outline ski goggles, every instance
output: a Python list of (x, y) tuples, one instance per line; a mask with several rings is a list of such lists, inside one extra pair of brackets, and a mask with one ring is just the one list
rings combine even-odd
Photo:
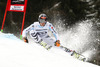
[(44, 17), (42, 17), (39, 19), (40, 23), (46, 23), (47, 22), (46, 19), (48, 18)]
[(46, 17), (42, 17), (40, 18), (46, 20)]

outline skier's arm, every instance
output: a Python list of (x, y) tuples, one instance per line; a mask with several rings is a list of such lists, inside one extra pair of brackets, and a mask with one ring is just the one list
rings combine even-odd
[(49, 29), (53, 34), (56, 40), (59, 40), (58, 35), (55, 29), (51, 23), (49, 26)]
[(34, 29), (34, 24), (31, 25), (25, 29), (23, 31), (22, 35), (24, 42), (27, 42), (28, 44), (27, 34), (30, 30)]
[(51, 23), (49, 26), (50, 31), (52, 31), (52, 32), (55, 37), (56, 41), (55, 45), (58, 47), (60, 46), (60, 41), (58, 37), (58, 35), (55, 29)]

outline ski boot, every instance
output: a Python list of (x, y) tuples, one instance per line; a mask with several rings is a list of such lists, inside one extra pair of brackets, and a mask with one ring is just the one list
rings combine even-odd
[(42, 46), (46, 49), (48, 50), (53, 46), (48, 45), (43, 41), (41, 41), (40, 44)]
[(72, 56), (74, 52), (74, 51), (71, 50), (63, 46), (60, 46), (63, 50)]

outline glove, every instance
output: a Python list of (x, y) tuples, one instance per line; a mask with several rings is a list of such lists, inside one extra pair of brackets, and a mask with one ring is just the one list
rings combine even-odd
[(60, 40), (58, 40), (55, 42), (55, 46), (59, 47), (60, 45)]
[(28, 43), (28, 39), (25, 37), (23, 38), (24, 42)]

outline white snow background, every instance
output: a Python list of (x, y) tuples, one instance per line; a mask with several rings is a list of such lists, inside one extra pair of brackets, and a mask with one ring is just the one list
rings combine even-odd
[(12, 34), (8, 34), (0, 33), (0, 67), (100, 67), (97, 65), (95, 65), (91, 63), (81, 61), (74, 58), (70, 56), (70, 55), (63, 51), (59, 49), (54, 47), (55, 48), (50, 48), (52, 49), (48, 51), (41, 46), (35, 43), (29, 44), (25, 43), (16, 37)]

